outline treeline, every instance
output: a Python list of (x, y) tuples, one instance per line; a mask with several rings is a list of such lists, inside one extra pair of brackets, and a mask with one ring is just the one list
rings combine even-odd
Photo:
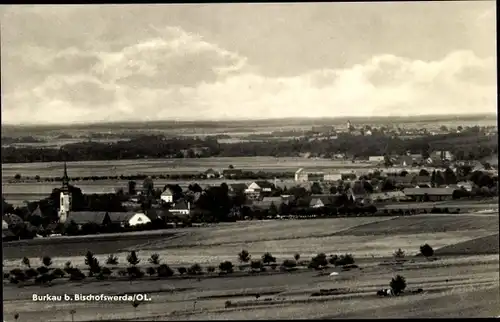
[[(207, 179), (206, 174), (201, 172), (197, 173), (187, 173), (151, 175), (145, 174), (128, 175), (112, 176), (72, 176), (70, 181), (88, 181), (111, 180), (143, 180), (150, 176), (152, 179), (173, 180), (182, 180), (186, 181), (193, 180), (202, 180)], [(231, 174), (231, 179), (238, 180), (255, 180), (259, 179), (264, 180), (270, 180), (275, 178), (280, 179), (287, 179), (294, 178), (294, 172), (269, 172), (259, 171), (255, 172), (249, 171), (242, 171)], [(41, 177), (37, 175), (36, 177), (23, 176), (20, 174), (16, 174), (13, 180), (20, 181), (28, 181), (33, 180), (39, 182), (58, 182), (62, 181), (62, 177)]]
[(346, 134), (339, 134), (337, 139), (310, 141), (308, 137), (284, 141), (271, 139), (257, 142), (219, 143), (215, 137), (209, 137), (204, 139), (196, 138), (169, 138), (159, 135), (145, 135), (126, 141), (120, 141), (112, 143), (82, 142), (64, 145), (62, 149), (26, 147), (2, 147), (2, 163), (66, 161), (141, 159), (146, 158), (185, 158), (262, 156), (291, 157), (298, 156), (303, 153), (311, 153), (311, 156), (331, 157), (337, 153), (345, 153), (353, 157), (364, 158), (375, 155), (396, 154), (403, 154), (407, 152), (427, 154), (436, 150), (446, 149), (457, 155), (459, 159), (468, 160), (476, 160), (498, 152), (497, 136), (481, 136), (479, 133), (468, 133), (462, 134), (458, 133), (421, 137), (410, 140), (405, 140), (384, 135), (358, 136), (353, 136)]

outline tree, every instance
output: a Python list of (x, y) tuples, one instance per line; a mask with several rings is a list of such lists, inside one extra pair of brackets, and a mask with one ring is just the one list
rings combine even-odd
[(233, 264), (229, 261), (225, 261), (221, 263), (220, 262), (219, 269), (222, 272), (228, 273), (232, 273), (234, 269), (234, 268)]
[(294, 255), (294, 259), (297, 261), (299, 261), (300, 257), (300, 255), (301, 254), (297, 253)]
[(30, 263), (30, 261), (28, 257), (23, 257), (22, 261), (23, 265), (24, 265), (28, 268), (31, 268)]
[(212, 266), (208, 266), (207, 268), (207, 272), (210, 273), (211, 273), (215, 272), (216, 268), (217, 267)]
[(154, 267), (148, 267), (146, 271), (148, 275), (152, 276), (156, 274), (156, 271)]
[(428, 171), (425, 169), (421, 169), (419, 172), (419, 176), (428, 176), (430, 175)]
[(184, 267), (179, 267), (178, 270), (179, 274), (182, 275), (183, 275), (187, 273), (187, 269)]
[(251, 262), (251, 269), (254, 270), (261, 270), (263, 268), (263, 264), (260, 260), (256, 260)]
[(140, 260), (137, 255), (135, 251), (131, 251), (129, 255), (127, 257), (127, 261), (128, 261), (130, 265), (135, 266), (140, 262)]
[(428, 244), (423, 244), (425, 245), (420, 246), (420, 253), (424, 256), (428, 258), (434, 255), (434, 251), (432, 247)]
[(444, 178), (445, 184), (456, 184), (457, 182), (457, 177), (454, 172), (454, 171), (447, 167), (444, 173)]
[(157, 273), (159, 277), (169, 277), (174, 275), (174, 271), (167, 265), (165, 264), (161, 264), (157, 269)]
[(52, 263), (51, 257), (47, 256), (43, 256), (45, 257), (42, 257), (42, 262), (45, 267), (49, 267), (53, 264)]
[(400, 248), (394, 252), (393, 255), (397, 262), (398, 261), (404, 259), (405, 255), (405, 252)]
[(399, 275), (397, 275), (394, 279), (393, 277), (390, 283), (390, 286), (396, 296), (402, 293), (406, 287), (406, 281), (404, 277)]
[(129, 181), (128, 184), (128, 193), (131, 197), (132, 196), (136, 195), (137, 191), (136, 190), (136, 182), (134, 181)]
[(278, 209), (274, 203), (273, 201), (271, 204), (268, 212), (271, 217), (275, 217), (278, 213)]
[(266, 252), (262, 257), (262, 262), (266, 264), (274, 263), (276, 262), (276, 258), (275, 257), (270, 254), (272, 253)]
[(107, 265), (117, 265), (118, 263), (118, 258), (112, 254), (110, 254), (107, 259), (106, 262)]
[(159, 265), (160, 263), (160, 258), (159, 254), (155, 253), (153, 254), (152, 254), (148, 260), (149, 262), (150, 263), (154, 265)]
[(85, 266), (86, 264), (89, 268), (89, 276), (93, 276), (93, 274), (97, 274), (100, 273), (101, 270), (98, 259), (97, 259), (91, 251), (89, 251), (86, 253), (85, 260)]
[(198, 275), (202, 273), (202, 269), (200, 265), (196, 263), (195, 263), (187, 271), (189, 275)]
[(334, 194), (338, 193), (338, 190), (336, 186), (331, 186), (329, 190), (330, 194)]
[(243, 263), (248, 263), (250, 261), (251, 257), (251, 256), (248, 251), (244, 250), (242, 250), (238, 255), (239, 261)]
[(15, 174), (14, 179), (16, 180), (20, 180), (21, 179), (21, 175), (19, 174)]
[(321, 186), (320, 187), (319, 183), (315, 182), (311, 185), (311, 193), (314, 194), (322, 194), (323, 192)]

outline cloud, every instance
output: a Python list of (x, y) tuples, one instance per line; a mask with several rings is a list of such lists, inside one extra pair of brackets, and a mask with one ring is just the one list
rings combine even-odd
[(117, 46), (85, 51), (73, 45), (57, 52), (41, 47), (32, 47), (23, 55), (10, 61), (11, 72), (18, 68), (25, 79), (2, 75), (2, 81), (8, 85), (4, 88), (2, 117), (3, 123), (60, 123), (139, 120), (184, 119), (228, 119), (251, 118), (370, 116), (496, 112), (496, 58), (480, 58), (471, 51), (455, 51), (435, 61), (414, 60), (389, 54), (377, 55), (346, 68), (313, 70), (290, 77), (266, 77), (259, 73), (244, 56), (209, 42), (197, 35), (172, 27), (161, 29), (152, 27), (148, 37)]

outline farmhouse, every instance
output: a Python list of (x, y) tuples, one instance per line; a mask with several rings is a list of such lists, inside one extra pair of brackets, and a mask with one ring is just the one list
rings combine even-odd
[(246, 191), (247, 192), (251, 193), (256, 192), (272, 192), (274, 188), (274, 185), (271, 183), (267, 181), (255, 181), (249, 185)]
[(163, 202), (168, 203), (172, 203), (173, 201), (173, 193), (171, 189), (169, 188), (168, 188), (161, 194), (160, 198)]
[(449, 188), (408, 188), (403, 191), (405, 195), (416, 201), (422, 202), (429, 201), (439, 201), (450, 200), (452, 199), (453, 191), (457, 189)]
[(328, 206), (333, 205), (336, 203), (337, 199), (339, 196), (337, 195), (333, 195), (329, 194), (331, 195), (312, 195), (311, 202), (310, 200), (309, 206), (312, 208), (320, 208)]
[(78, 212), (70, 212), (65, 223), (66, 224), (73, 222), (80, 227), (85, 224), (90, 223), (101, 225), (106, 225), (111, 223), (110, 215), (106, 212), (80, 211)]
[(108, 212), (111, 222), (115, 224), (119, 224), (123, 227), (124, 226), (135, 226), (141, 224), (145, 224), (151, 222), (151, 220), (149, 217), (142, 213), (126, 212)]
[(191, 213), (191, 206), (190, 202), (185, 202), (187, 201), (183, 200), (178, 202), (169, 210), (170, 213), (174, 215), (178, 215), (189, 216)]
[(368, 161), (371, 162), (383, 162), (385, 159), (385, 157), (383, 156), (369, 156)]

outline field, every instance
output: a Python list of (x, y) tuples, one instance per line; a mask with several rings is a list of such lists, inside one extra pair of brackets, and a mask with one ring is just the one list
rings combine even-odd
[[(7, 322), (18, 311), (23, 321), (57, 321), (70, 319), (69, 310), (76, 309), (75, 321), (86, 321), (102, 319), (126, 320), (141, 319), (156, 320), (303, 318), (377, 317), (431, 317), (496, 316), (500, 314), (498, 299), (499, 276), (498, 247), (490, 236), (498, 233), (498, 213), (490, 215), (425, 215), (389, 218), (347, 218), (289, 221), (259, 221), (230, 223), (198, 228), (172, 229), (167, 235), (125, 234), (106, 246), (99, 240), (112, 237), (98, 236), (87, 239), (71, 238), (26, 242), (32, 246), (4, 247), (4, 271), (19, 266), (21, 257), (30, 256), (33, 266), (40, 264), (39, 257), (45, 254), (51, 255), (55, 266), (61, 266), (69, 259), (75, 266), (84, 268), (83, 253), (86, 248), (96, 251), (100, 262), (104, 264), (106, 252), (118, 254), (119, 267), (125, 267), (126, 248), (137, 250), (141, 260), (139, 267), (148, 267), (147, 258), (156, 251), (172, 267), (186, 266), (196, 262), (205, 267), (228, 259), (237, 265), (237, 253), (246, 248), (255, 259), (268, 251), (278, 258), (278, 264), (298, 252), (305, 261), (320, 251), (329, 254), (352, 253), (362, 270), (345, 271), (335, 268), (328, 268), (340, 273), (335, 277), (302, 270), (292, 273), (272, 272), (247, 275), (237, 271), (234, 276), (193, 279), (174, 278), (166, 280), (116, 281), (73, 283), (58, 280), (51, 288), (32, 286), (21, 288), (4, 283), (4, 311)], [(65, 293), (120, 294), (146, 291), (153, 301), (141, 304), (135, 313), (130, 303), (109, 303), (33, 302), (30, 298), (33, 293), (54, 295)], [(394, 298), (379, 298), (375, 296), (375, 290), (388, 286), (389, 281), (397, 273), (406, 277), (409, 289), (423, 288), (425, 293)], [(413, 257), (423, 243), (429, 243), (440, 257), (436, 260), (430, 261), (422, 257)], [(386, 265), (396, 248), (402, 248), (410, 260), (399, 266)], [(337, 295), (311, 297), (312, 292), (333, 288), (341, 290)], [(453, 256), (439, 255), (440, 249), (444, 250), (454, 246)], [(471, 254), (469, 240), (480, 250), (484, 255)], [(228, 308), (223, 307), (228, 299), (235, 305)], [(252, 294), (263, 294), (258, 300)], [(386, 227), (386, 233), (382, 234), (381, 227)]]
[[(259, 171), (270, 171), (293, 172), (302, 167), (308, 170), (335, 169), (341, 169), (345, 171), (371, 166), (366, 163), (353, 163), (349, 161), (335, 161), (324, 159), (311, 159), (296, 157), (285, 157), (281, 158), (269, 157), (251, 157), (217, 158), (188, 159), (151, 159), (104, 161), (88, 161), (68, 162), (68, 176), (97, 176), (151, 174), (170, 174), (203, 172), (210, 168), (217, 170), (227, 169), (231, 164), (237, 169)], [(2, 178), (12, 179), (17, 174), (34, 178), (37, 174), (41, 177), (62, 177), (63, 162), (38, 162), (36, 163), (26, 163), (2, 164)]]

